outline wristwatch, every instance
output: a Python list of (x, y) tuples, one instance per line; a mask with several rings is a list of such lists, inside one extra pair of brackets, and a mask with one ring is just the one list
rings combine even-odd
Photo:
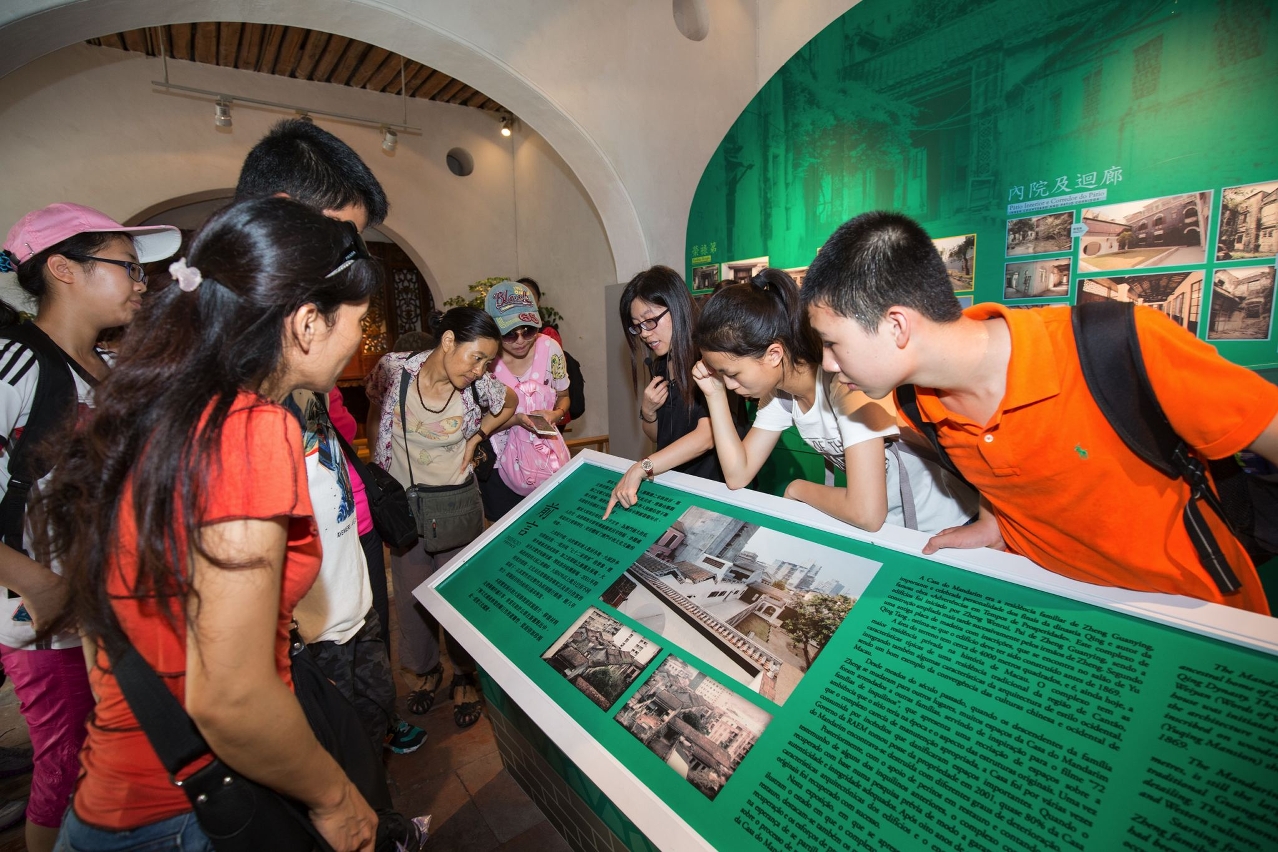
[(651, 482), (655, 477), (655, 473), (653, 464), (650, 458), (645, 458), (640, 461), (640, 466), (646, 478)]

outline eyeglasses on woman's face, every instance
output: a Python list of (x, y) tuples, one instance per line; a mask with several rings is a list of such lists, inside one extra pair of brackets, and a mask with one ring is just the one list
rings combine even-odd
[(502, 339), (508, 343), (514, 343), (519, 340), (525, 338), (529, 339), (533, 338), (539, 333), (539, 329), (531, 326), (522, 326), (503, 335)]
[(669, 313), (669, 308), (647, 319), (639, 321), (634, 324), (627, 326), (627, 331), (632, 335), (637, 335), (642, 331), (650, 331), (656, 328), (662, 318)]
[(132, 281), (139, 283), (146, 283), (147, 275), (142, 265), (136, 262), (94, 256), (74, 254), (63, 254), (66, 258), (82, 262), (101, 262), (124, 267)]

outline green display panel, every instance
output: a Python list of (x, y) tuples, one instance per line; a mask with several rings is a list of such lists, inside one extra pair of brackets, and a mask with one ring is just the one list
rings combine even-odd
[(436, 586), (440, 596), (555, 704), (714, 848), (735, 850), (860, 849), (1278, 849), (1278, 657), (798, 524), (661, 485), (645, 485), (639, 506), (600, 520), (618, 472), (584, 463)]
[(864, 211), (889, 208), (916, 217), (936, 240), (960, 299), (1030, 306), (1116, 299), (1155, 306), (1237, 363), (1256, 368), (1278, 366), (1273, 293), (1278, 234), (1278, 17), (1267, 0), (1094, 0), (1041, 4), (1008, 0), (863, 0), (805, 45), (767, 82), (727, 133), (700, 180), (690, 212), (687, 236), (689, 285), (703, 293), (720, 278), (744, 278), (765, 265), (792, 270), (800, 280), (818, 248), (839, 224)]

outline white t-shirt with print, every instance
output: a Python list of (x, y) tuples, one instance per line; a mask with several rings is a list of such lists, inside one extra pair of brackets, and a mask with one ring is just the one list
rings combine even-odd
[[(7, 492), (10, 477), (8, 449), (17, 441), (27, 423), (35, 396), (39, 374), (39, 364), (33, 352), (23, 344), (6, 339), (0, 341), (0, 443), (0, 496)], [(0, 587), (0, 642), (10, 647), (25, 647), (35, 642), (35, 631), (21, 597), (10, 597), (7, 589)], [(93, 386), (74, 368), (71, 372), (75, 385), (80, 417), (92, 406)], [(59, 649), (79, 647), (81, 643), (78, 633), (73, 631), (55, 636), (36, 647)], [(28, 554), (33, 553), (29, 528), (24, 535), (24, 546)], [(98, 354), (110, 364), (110, 354), (100, 349)], [(62, 574), (60, 566), (54, 565), (51, 570)]]
[[(805, 442), (841, 471), (845, 468), (844, 449), (874, 438), (896, 440), (900, 434), (894, 413), (888, 405), (870, 399), (863, 394), (851, 392), (818, 366), (815, 401), (810, 409), (801, 411), (790, 395), (783, 392), (762, 399), (753, 427), (779, 433), (794, 425)], [(886, 452), (887, 523), (904, 526), (905, 518), (902, 503), (900, 470), (896, 458), (905, 467), (912, 492), (918, 529), (929, 533), (964, 524), (976, 514), (978, 498), (972, 490), (934, 463), (919, 456), (913, 447), (904, 441), (896, 441), (897, 453)]]
[(323, 550), (321, 566), (316, 582), (293, 610), (303, 639), (308, 643), (320, 641), (345, 643), (360, 630), (372, 605), (372, 594), (365, 556), (360, 541), (349, 470), (334, 432), (314, 393), (307, 391), (295, 391), (285, 404), (301, 421), (309, 492)]

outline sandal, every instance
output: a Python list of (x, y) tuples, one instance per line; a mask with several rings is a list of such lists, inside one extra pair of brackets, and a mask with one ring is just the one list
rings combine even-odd
[(462, 729), (469, 728), (478, 722), (482, 715), (483, 700), (477, 697), (473, 702), (463, 700), (468, 688), (478, 695), (478, 689), (473, 673), (457, 674), (451, 684), (451, 688), (454, 705), (453, 712), (455, 724)]
[(423, 674), (417, 675), (418, 681), (418, 688), (410, 691), (408, 695), (406, 705), (409, 712), (418, 715), (424, 715), (429, 712), (435, 701), (436, 693), (442, 682), (442, 664), (438, 664)]

